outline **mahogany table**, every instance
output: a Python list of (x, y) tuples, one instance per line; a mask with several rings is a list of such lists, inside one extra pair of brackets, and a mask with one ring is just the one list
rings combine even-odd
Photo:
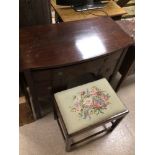
[(95, 76), (101, 76), (107, 78), (109, 82), (113, 80), (120, 66), (127, 49), (132, 43), (133, 45), (133, 41), (113, 20), (109, 17), (100, 17), (96, 18), (73, 22), (69, 22), (52, 25), (36, 26), (20, 29), (20, 70), (24, 72), (25, 79), (28, 87), (31, 104), (35, 120), (43, 116), (42, 110), (42, 106), (47, 102), (47, 104), (52, 104), (52, 96), (54, 88), (58, 90), (65, 89), (70, 81), (74, 78), (79, 76), (83, 76), (89, 72)]

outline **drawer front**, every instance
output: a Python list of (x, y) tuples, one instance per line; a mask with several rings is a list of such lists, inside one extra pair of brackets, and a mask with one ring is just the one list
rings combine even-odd
[(92, 73), (97, 76), (101, 76), (106, 78), (109, 79), (109, 78), (112, 74), (119, 59), (122, 52), (123, 51), (117, 51), (108, 56), (102, 57), (89, 61), (78, 64), (73, 65), (59, 68), (55, 69), (39, 70), (33, 71), (32, 74), (36, 90), (38, 96), (43, 95), (50, 95), (52, 91), (52, 87), (57, 88), (55, 87), (59, 87), (59, 89), (65, 89), (69, 82), (73, 79), (77, 77), (82, 76), (85, 74), (90, 73)]
[(116, 52), (115, 52), (110, 55), (104, 57), (98, 58), (97, 58), (94, 60), (89, 61), (82, 63), (69, 66), (58, 68), (58, 69), (34, 70), (32, 75), (35, 82), (39, 82), (52, 80), (53, 78), (56, 79), (55, 77), (60, 77), (64, 76), (66, 79), (66, 75), (68, 79), (69, 76), (78, 76), (82, 74), (89, 73), (93, 73), (96, 75), (101, 73), (102, 74), (106, 73), (110, 74), (112, 73), (115, 66), (122, 52), (123, 51), (118, 51)]
[(51, 81), (44, 81), (42, 82), (35, 82), (34, 84), (36, 92), (38, 96), (42, 96), (45, 95), (53, 93), (52, 92), (52, 86)]
[(48, 68), (47, 70), (37, 70), (32, 72), (33, 74), (32, 75), (34, 82), (36, 82), (49, 81), (51, 78), (51, 72)]
[(100, 74), (104, 77), (108, 79), (109, 79), (109, 78), (113, 73), (116, 66), (118, 62), (122, 52), (119, 52), (111, 56), (107, 57), (106, 61), (103, 65), (101, 69), (101, 73)]
[(77, 65), (74, 65), (57, 69), (54, 69), (52, 72), (52, 77), (51, 75), (52, 81), (55, 81), (60, 80), (60, 81), (65, 83), (66, 82), (64, 81), (69, 82), (70, 78), (75, 77), (81, 76), (87, 73), (93, 73), (95, 75), (99, 75), (108, 79), (109, 79), (110, 75), (112, 75), (112, 74), (119, 59), (122, 52), (123, 51), (118, 51), (110, 55), (105, 57), (99, 58), (96, 59), (91, 61), (82, 63)]

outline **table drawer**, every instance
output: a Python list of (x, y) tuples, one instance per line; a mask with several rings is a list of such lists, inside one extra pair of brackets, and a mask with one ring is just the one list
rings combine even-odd
[(37, 70), (32, 72), (32, 74), (35, 86), (36, 91), (38, 95), (41, 95), (50, 94), (52, 88), (50, 87), (56, 87), (60, 89), (65, 89), (71, 80), (77, 77), (82, 76), (85, 74), (92, 73), (97, 76), (101, 76), (106, 78), (109, 79), (113, 72), (122, 52), (121, 50), (116, 52), (115, 52), (110, 55), (105, 56), (103, 57), (97, 58), (93, 60), (85, 62), (78, 64), (68, 66), (54, 69), (50, 69), (42, 70), (37, 71)]
[(33, 79), (35, 82), (48, 81), (51, 79), (51, 70), (49, 69), (45, 69), (47, 70), (38, 70), (40, 71), (37, 70), (33, 71), (32, 74)]
[(110, 55), (92, 60), (88, 62), (86, 62), (76, 65), (69, 66), (61, 68), (55, 69), (52, 70), (52, 77), (51, 75), (52, 81), (56, 81), (58, 79), (67, 80), (67, 81), (74, 76), (75, 77), (88, 73), (92, 73), (96, 75), (102, 75), (104, 77), (109, 77), (113, 72), (122, 52), (123, 51), (119, 51), (115, 52), (111, 55)]
[(50, 79), (49, 81), (39, 82), (35, 82), (34, 84), (36, 92), (38, 96), (49, 94), (53, 93), (52, 92), (52, 85)]

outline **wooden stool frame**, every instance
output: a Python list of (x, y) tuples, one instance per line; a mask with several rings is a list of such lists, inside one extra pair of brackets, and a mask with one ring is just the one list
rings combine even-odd
[[(71, 134), (68, 134), (67, 129), (64, 122), (63, 118), (60, 112), (59, 108), (55, 99), (54, 97), (54, 106), (53, 104), (54, 112), (54, 117), (57, 121), (60, 128), (60, 130), (64, 139), (64, 140), (66, 144), (66, 151), (68, 152), (72, 150), (76, 145), (83, 142), (87, 140), (104, 132), (106, 132), (108, 133), (112, 131), (126, 115), (126, 114), (130, 111), (126, 110), (125, 111), (111, 117), (106, 120), (102, 121), (87, 127)], [(94, 134), (80, 140), (76, 142), (73, 142), (73, 137), (77, 136), (78, 135), (82, 134), (87, 131), (89, 131), (98, 127), (101, 127), (99, 126), (104, 126), (105, 129), (98, 132)], [(108, 128), (104, 125), (108, 123), (111, 122), (112, 124), (113, 125), (109, 128)]]

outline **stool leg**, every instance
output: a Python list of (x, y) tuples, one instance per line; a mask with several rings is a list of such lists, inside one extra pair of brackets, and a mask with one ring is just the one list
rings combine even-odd
[(109, 132), (112, 132), (115, 128), (121, 121), (123, 118), (124, 117), (122, 117), (118, 119), (114, 122), (109, 130)]
[(71, 145), (73, 141), (72, 142), (72, 138), (67, 138), (66, 141), (66, 150), (68, 153), (71, 149)]
[(53, 105), (53, 108), (54, 120), (57, 120), (58, 119), (57, 110), (56, 112), (55, 102)]
[(126, 75), (122, 75), (122, 76), (117, 85), (115, 91), (117, 92), (119, 89), (124, 80), (126, 79), (127, 75), (126, 73)]
[(58, 118), (57, 113), (55, 107), (53, 110), (54, 116), (54, 120), (57, 120)]
[(52, 104), (54, 117), (54, 120), (57, 120), (58, 118), (56, 108), (56, 106), (55, 103), (56, 105), (55, 101), (56, 102), (53, 95), (52, 96)]

